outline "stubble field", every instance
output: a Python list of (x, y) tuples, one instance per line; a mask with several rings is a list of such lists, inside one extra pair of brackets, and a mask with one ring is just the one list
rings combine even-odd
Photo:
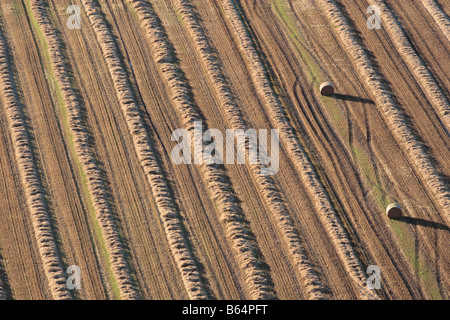
[[(450, 279), (450, 161), (450, 3), (440, 0), (5, 0), (0, 5), (0, 299), (436, 299), (449, 299)], [(177, 164), (173, 161), (174, 131), (182, 129), (195, 140), (196, 124), (201, 122), (202, 130), (215, 129), (225, 135), (226, 130), (276, 129), (279, 135), (278, 172), (263, 175), (264, 161), (247, 159), (242, 163), (207, 163)], [(72, 291), (67, 285), (69, 266), (79, 266), (82, 288)], [(392, 221), (384, 214), (387, 204), (397, 201), (403, 209), (403, 217)], [(381, 28), (368, 28), (368, 6), (380, 8)], [(321, 96), (319, 85), (330, 80), (336, 88), (334, 96)], [(373, 266), (380, 271), (380, 287), (370, 289)], [(237, 148), (249, 149), (249, 143), (237, 141)]]

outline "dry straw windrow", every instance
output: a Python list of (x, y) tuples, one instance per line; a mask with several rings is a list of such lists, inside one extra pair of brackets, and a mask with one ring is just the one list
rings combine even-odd
[(281, 141), (286, 147), (293, 163), (302, 181), (312, 200), (322, 222), (327, 230), (341, 260), (354, 283), (362, 299), (377, 299), (376, 294), (367, 287), (367, 278), (364, 272), (363, 267), (356, 254), (345, 230), (341, 223), (337, 214), (334, 209), (326, 191), (321, 182), (313, 165), (310, 161), (286, 115), (283, 107), (278, 97), (273, 90), (265, 68), (247, 30), (237, 4), (234, 0), (222, 0), (225, 14), (236, 36), (240, 50), (246, 59), (256, 89), (264, 102), (264, 106), (275, 128), (279, 129)]
[[(310, 259), (303, 240), (299, 233), (279, 192), (272, 177), (261, 174), (261, 164), (249, 164), (253, 177), (256, 182), (260, 192), (263, 196), (270, 211), (275, 218), (294, 262), (299, 271), (304, 283), (306, 291), (310, 299), (326, 299), (326, 290), (321, 282), (313, 264)], [(175, 3), (189, 33), (194, 42), (198, 54), (210, 79), (213, 84), (221, 105), (223, 114), (232, 129), (239, 130), (247, 130), (248, 126), (238, 105), (237, 104), (232, 91), (224, 74), (220, 62), (216, 56), (209, 40), (195, 13), (195, 9), (189, 0), (176, 0)]]
[[(213, 200), (217, 202), (221, 213), (220, 218), (223, 223), (226, 234), (231, 243), (243, 272), (246, 283), (252, 299), (267, 299), (273, 296), (272, 288), (267, 276), (267, 271), (263, 268), (260, 260), (261, 254), (256, 242), (247, 230), (249, 226), (238, 203), (231, 186), (226, 181), (228, 180), (224, 173), (213, 164), (207, 164), (206, 160), (201, 166), (202, 175), (211, 193)], [(128, 0), (137, 13), (152, 45), (154, 56), (162, 75), (166, 80), (172, 94), (171, 98), (173, 103), (182, 119), (184, 127), (194, 135), (194, 122), (202, 119), (201, 113), (193, 100), (187, 82), (175, 61), (176, 52), (170, 43), (167, 35), (157, 15), (149, 3), (139, 0)], [(184, 16), (186, 12), (182, 9), (180, 13)], [(198, 44), (207, 50), (205, 44)]]
[(388, 32), (393, 41), (394, 44), (420, 84), (434, 106), (437, 110), (437, 114), (440, 115), (441, 121), (446, 128), (450, 131), (450, 105), (447, 98), (437, 83), (435, 79), (413, 47), (401, 25), (387, 4), (382, 0), (371, 0), (370, 2), (380, 7), (383, 19), (383, 26)]
[(449, 42), (450, 42), (450, 19), (448, 15), (447, 14), (438, 3), (437, 1), (433, 0), (421, 0), (421, 2), (425, 8), (432, 17), (443, 33), (446, 37)]
[(94, 30), (115, 87), (116, 93), (130, 132), (135, 150), (142, 167), (151, 187), (172, 254), (180, 272), (184, 284), (190, 299), (207, 299), (207, 293), (199, 272), (197, 264), (189, 247), (180, 216), (167, 184), (166, 179), (155, 154), (152, 140), (145, 127), (144, 120), (141, 115), (125, 70), (122, 64), (116, 44), (112, 33), (109, 29), (100, 9), (96, 2), (91, 0), (83, 0), (83, 5), (90, 22)]
[(19, 99), (15, 82), (10, 65), (8, 51), (8, 47), (3, 33), (0, 29), (0, 82), (1, 94), (11, 136), (16, 159), (18, 166), (29, 210), (38, 248), (50, 290), (54, 299), (63, 300), (67, 300), (72, 298), (66, 284), (67, 279), (65, 274), (52, 227), (52, 220), (50, 214), (38, 168), (36, 162), (32, 144), (30, 138), (22, 104)]
[(330, 20), (335, 25), (337, 33), (350, 54), (356, 65), (361, 77), (374, 96), (381, 113), (394, 136), (405, 151), (413, 165), (439, 204), (443, 211), (443, 217), (449, 225), (450, 223), (450, 192), (447, 184), (444, 179), (438, 171), (430, 158), (423, 145), (417, 138), (410, 128), (407, 120), (404, 114), (398, 106), (394, 96), (383, 80), (383, 77), (374, 65), (364, 47), (360, 42), (351, 24), (348, 19), (343, 13), (334, 0), (319, 0), (320, 4)]
[(95, 211), (110, 258), (111, 266), (119, 288), (121, 298), (126, 299), (137, 299), (138, 295), (131, 278), (123, 247), (114, 219), (113, 213), (109, 204), (108, 193), (102, 176), (102, 172), (98, 165), (93, 151), (89, 141), (89, 135), (88, 130), (85, 126), (81, 107), (76, 94), (72, 86), (62, 49), (62, 45), (48, 17), (43, 0), (33, 0), (31, 6), (34, 17), (37, 23), (44, 35), (49, 52), (52, 70), (61, 90), (65, 108), (66, 108), (70, 133), (74, 142), (76, 155), (87, 178), (87, 183), (90, 195), (93, 201)]

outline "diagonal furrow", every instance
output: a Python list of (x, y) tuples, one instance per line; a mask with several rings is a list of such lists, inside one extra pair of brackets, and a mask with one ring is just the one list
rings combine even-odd
[(182, 225), (181, 219), (163, 172), (157, 159), (151, 138), (145, 127), (144, 120), (140, 113), (139, 107), (134, 97), (130, 83), (120, 58), (118, 49), (115, 43), (113, 35), (109, 29), (100, 9), (96, 2), (91, 0), (83, 0), (82, 2), (90, 22), (94, 30), (115, 87), (116, 92), (133, 141), (134, 148), (147, 179), (151, 187), (172, 254), (180, 272), (186, 289), (191, 299), (207, 299), (207, 293), (201, 278), (196, 261), (188, 245), (188, 240)]
[[(202, 176), (211, 191), (212, 198), (218, 202), (221, 213), (220, 219), (224, 224), (225, 231), (236, 253), (237, 259), (244, 273), (245, 280), (253, 299), (267, 299), (273, 296), (270, 282), (260, 260), (261, 253), (248, 231), (249, 226), (237, 201), (231, 186), (226, 182), (229, 178), (213, 164), (208, 164), (206, 160), (201, 166)], [(180, 69), (175, 62), (176, 52), (170, 43), (167, 35), (156, 14), (147, 2), (139, 0), (129, 0), (130, 5), (135, 9), (150, 40), (156, 61), (162, 74), (167, 81), (172, 94), (171, 98), (181, 117), (185, 128), (192, 133), (193, 138), (195, 134), (193, 124), (197, 121), (201, 121), (202, 117), (200, 111), (191, 97), (191, 93)]]
[[(262, 165), (260, 164), (249, 164), (254, 179), (257, 183), (260, 192), (264, 197), (267, 205), (277, 222), (280, 230), (292, 256), (294, 262), (298, 268), (303, 280), (305, 287), (310, 299), (324, 299), (326, 291), (320, 280), (308, 255), (304, 241), (300, 235), (286, 207), (273, 179), (267, 175), (261, 174)], [(217, 57), (213, 53), (214, 51), (203, 28), (200, 24), (195, 14), (193, 5), (187, 0), (176, 0), (176, 5), (190, 35), (194, 41), (197, 52), (213, 84), (223, 110), (224, 117), (232, 129), (239, 130), (247, 130), (248, 126), (236, 102), (231, 89), (221, 67)]]
[(133, 284), (131, 278), (123, 247), (115, 224), (112, 210), (109, 203), (108, 191), (102, 177), (102, 172), (99, 166), (89, 141), (89, 134), (88, 130), (85, 126), (82, 113), (82, 109), (70, 80), (66, 62), (65, 63), (61, 43), (54, 28), (49, 20), (43, 0), (34, 0), (31, 5), (32, 11), (38, 25), (43, 32), (49, 51), (52, 69), (61, 90), (64, 103), (67, 113), (71, 138), (74, 142), (76, 155), (87, 178), (87, 183), (90, 195), (94, 205), (97, 219), (101, 228), (108, 252), (110, 256), (112, 269), (117, 281), (122, 298), (129, 299), (136, 299), (138, 295), (136, 289)]
[(386, 3), (382, 0), (372, 0), (371, 2), (380, 7), (383, 18), (383, 22), (386, 26), (386, 28), (396, 47), (420, 84), (432, 103), (437, 110), (437, 114), (440, 115), (441, 121), (448, 132), (450, 129), (450, 105), (447, 98), (440, 88), (432, 74), (429, 70), (408, 39), (408, 38), (400, 23)]
[(376, 295), (366, 287), (367, 280), (360, 262), (354, 250), (346, 232), (335, 211), (326, 191), (306, 153), (287, 118), (281, 102), (273, 90), (265, 68), (247, 30), (235, 0), (222, 0), (225, 14), (234, 32), (239, 44), (239, 48), (246, 59), (256, 90), (264, 102), (264, 106), (275, 128), (279, 129), (281, 141), (286, 147), (292, 159), (294, 165), (313, 202), (322, 222), (327, 230), (340, 258), (358, 290), (360, 297), (364, 299), (377, 299)]
[(0, 277), (0, 300), (6, 300), (7, 297), (6, 294), (2, 279)]
[(26, 120), (23, 111), (24, 106), (21, 103), (19, 99), (14, 78), (11, 70), (8, 51), (8, 47), (3, 32), (0, 30), (0, 82), (1, 94), (5, 111), (8, 121), (16, 159), (32, 220), (33, 227), (39, 251), (46, 275), (49, 283), (49, 287), (54, 298), (65, 300), (72, 298), (68, 290), (66, 283), (66, 278), (52, 226), (52, 221), (45, 196), (45, 192), (41, 180), (27, 126)]
[(394, 96), (388, 87), (384, 82), (383, 75), (378, 72), (373, 62), (359, 40), (353, 27), (334, 0), (319, 0), (322, 8), (336, 28), (342, 42), (355, 62), (361, 78), (375, 97), (377, 104), (386, 123), (400, 145), (408, 156), (413, 165), (443, 211), (443, 219), (450, 225), (450, 192), (447, 183), (438, 171), (430, 158), (423, 145), (411, 130), (405, 115), (398, 106)]

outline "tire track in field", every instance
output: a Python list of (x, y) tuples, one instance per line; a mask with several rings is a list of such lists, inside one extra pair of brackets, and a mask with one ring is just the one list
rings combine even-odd
[[(354, 113), (351, 117), (354, 123), (355, 137), (359, 137), (365, 139), (363, 132), (366, 126), (367, 143), (365, 148), (373, 162), (375, 176), (378, 185), (383, 181), (389, 181), (389, 187), (385, 187), (386, 192), (395, 199), (403, 199), (405, 202), (405, 215), (417, 216), (418, 212), (408, 205), (406, 205), (406, 199), (414, 199), (414, 196), (407, 191), (404, 194), (401, 179), (395, 179), (391, 174), (387, 174), (389, 167), (401, 166), (401, 163), (409, 163), (408, 158), (400, 151), (398, 146), (377, 110), (373, 110), (375, 116), (382, 121), (381, 126), (377, 126), (368, 119), (368, 108), (364, 108), (362, 117), (358, 122), (358, 112)], [(359, 84), (357, 72), (350, 58), (346, 63), (347, 67), (337, 66), (331, 66), (331, 64), (327, 64), (327, 59), (336, 58), (342, 54), (347, 55), (345, 48), (342, 48), (336, 35), (331, 30), (326, 32), (333, 38), (337, 38), (331, 41), (329, 37), (322, 36), (315, 38), (313, 32), (312, 37), (306, 38), (309, 44), (313, 43), (315, 45), (318, 40), (327, 46), (321, 45), (313, 51), (313, 55), (320, 57), (318, 63), (323, 66), (327, 66), (327, 72), (332, 72), (326, 78), (332, 77), (335, 83), (340, 83), (339, 90), (344, 91), (350, 90), (355, 85), (363, 89), (363, 84)], [(395, 262), (395, 268), (404, 278), (400, 279), (402, 283), (406, 284), (413, 295), (412, 298), (424, 298), (413, 293), (419, 288), (422, 289), (420, 284), (406, 272), (409, 268), (397, 254), (403, 255), (402, 249), (391, 242), (383, 241), (382, 245), (386, 251), (390, 251), (390, 256), (397, 257), (393, 262)], [(376, 239), (380, 239), (390, 234), (385, 232), (384, 228), (391, 226), (385, 224), (385, 222), (378, 220), (371, 227), (375, 233)], [(387, 292), (392, 292), (391, 288), (397, 290), (401, 287), (396, 285), (397, 280), (389, 280), (385, 278), (383, 284), (388, 288)], [(428, 192), (424, 192), (425, 186), (421, 180), (417, 178), (416, 173), (412, 171), (415, 180), (420, 187), (421, 193), (426, 195), (427, 203), (433, 204), (433, 201), (429, 202)], [(380, 151), (388, 145), (386, 138), (393, 141), (397, 147), (397, 151), (392, 152)], [(420, 210), (423, 215), (431, 221), (434, 219), (432, 212), (438, 212), (437, 208), (433, 206), (433, 210)], [(302, 25), (310, 25), (313, 19), (308, 20), (312, 14), (306, 11), (307, 19), (303, 15), (296, 20), (301, 21)], [(380, 210), (370, 213), (370, 207), (365, 210), (365, 215), (371, 218), (378, 218)], [(429, 243), (431, 246), (421, 251), (434, 252), (432, 248), (435, 239), (422, 241), (422, 243)], [(391, 276), (395, 277), (395, 270), (394, 272), (386, 268), (381, 272), (386, 276)], [(383, 127), (388, 136), (380, 139), (379, 134), (381, 127)], [(386, 162), (385, 154), (392, 155), (398, 154), (395, 158)], [(422, 228), (417, 228), (421, 231), (423, 231), (425, 240), (428, 237), (429, 231)], [(364, 14), (368, 4), (361, 3), (361, 13)], [(382, 256), (381, 251), (376, 250), (374, 256), (378, 259)], [(441, 263), (445, 263), (445, 257), (441, 254), (435, 253), (442, 261)], [(373, 248), (376, 241), (368, 240), (369, 247)], [(335, 50), (331, 50), (335, 45), (339, 47), (340, 54)], [(351, 113), (357, 111), (357, 108), (350, 108)], [(352, 72), (345, 72), (345, 68), (351, 68)], [(326, 17), (323, 17), (326, 26), (328, 23)], [(344, 81), (352, 85), (350, 86), (344, 85)], [(441, 247), (445, 244), (441, 240)], [(400, 295), (390, 296), (394, 298)], [(369, 123), (372, 131), (369, 129)], [(436, 275), (439, 276), (439, 270)], [(300, 6), (296, 9), (300, 10)], [(363, 20), (364, 24), (367, 21)], [(396, 243), (398, 241), (393, 239)], [(435, 265), (439, 267), (437, 263)]]
[(450, 19), (449, 17), (438, 2), (434, 0), (422, 0), (421, 2), (427, 11), (432, 17), (433, 19), (447, 39), (450, 43)]
[[(268, 275), (261, 264), (261, 253), (253, 236), (249, 232), (250, 226), (239, 205), (231, 185), (227, 183), (228, 177), (217, 166), (206, 159), (201, 165), (201, 170), (204, 181), (210, 187), (212, 199), (218, 202), (221, 213), (220, 219), (224, 224), (224, 228), (233, 247), (244, 275), (252, 299), (267, 299), (273, 297), (272, 285)], [(159, 18), (149, 3), (139, 0), (128, 0), (129, 4), (135, 9), (152, 45), (155, 60), (160, 68), (161, 73), (167, 81), (172, 94), (171, 99), (181, 117), (184, 126), (194, 137), (195, 133), (193, 123), (203, 119), (201, 112), (194, 102), (183, 72), (176, 63), (176, 53)], [(181, 14), (185, 16), (186, 12), (180, 9)]]
[(55, 299), (67, 300), (72, 298), (70, 293), (66, 285), (66, 278), (53, 230), (51, 217), (49, 212), (44, 190), (35, 158), (34, 152), (30, 138), (27, 125), (23, 111), (24, 106), (21, 103), (19, 99), (14, 78), (11, 69), (9, 61), (8, 47), (2, 30), (0, 30), (0, 83), (1, 93), (6, 114), (8, 121), (16, 159), (25, 193), (32, 220), (33, 227), (39, 251), (52, 295)]
[[(307, 137), (305, 143), (309, 151), (309, 155), (332, 202), (350, 240), (363, 267), (370, 265), (373, 260), (373, 254), (367, 252), (367, 243), (360, 234), (361, 224), (355, 229), (355, 221), (352, 217), (356, 216), (359, 224), (363, 214), (371, 211), (368, 198), (360, 176), (350, 156), (344, 151), (345, 147), (339, 142), (341, 138), (330, 126), (328, 118), (321, 109), (322, 103), (316, 100), (316, 94), (309, 84), (300, 83), (300, 79), (308, 79), (307, 75), (303, 73), (304, 66), (300, 67), (294, 53), (289, 51), (289, 48), (283, 48), (282, 52), (271, 52), (269, 48), (264, 52), (269, 67), (275, 64), (274, 70), (268, 72), (272, 78), (277, 80), (276, 87), (282, 89), (282, 94), (288, 105), (297, 106), (288, 115), (293, 118), (293, 123), (302, 124), (301, 128), (297, 128), (299, 136)], [(273, 20), (269, 19), (270, 14), (264, 11), (264, 7), (271, 4), (262, 1), (260, 6), (253, 4), (251, 12), (247, 7), (248, 13), (254, 13), (260, 21), (254, 24), (265, 24), (269, 31), (273, 33), (273, 45), (260, 39), (256, 39), (258, 48), (276, 46), (281, 48), (281, 44), (290, 42), (285, 38), (277, 38), (279, 34), (284, 34)], [(367, 218), (368, 230), (373, 231), (377, 223)], [(381, 297), (386, 298), (386, 283), (383, 283), (382, 289), (378, 292)], [(349, 133), (349, 144), (354, 143), (353, 134)], [(251, 32), (260, 36), (261, 29)], [(326, 170), (333, 168), (329, 176)], [(349, 131), (353, 129), (353, 124), (349, 126)], [(317, 73), (313, 77), (317, 81)], [(264, 38), (263, 31), (260, 37)], [(340, 190), (335, 189), (338, 185)]]
[(90, 22), (95, 32), (109, 70), (124, 116), (127, 121), (128, 128), (133, 140), (134, 147), (141, 165), (152, 189), (155, 199), (171, 250), (180, 272), (186, 289), (191, 299), (207, 299), (207, 294), (198, 269), (197, 263), (189, 248), (187, 239), (173, 198), (155, 153), (153, 143), (147, 131), (137, 103), (133, 94), (132, 89), (121, 61), (114, 38), (103, 17), (100, 9), (95, 0), (83, 0), (82, 2)]
[[(332, 129), (324, 135), (324, 140), (313, 143), (310, 148), (321, 146), (312, 154), (323, 153), (322, 161), (318, 163), (331, 162), (324, 168), (330, 173), (325, 175), (332, 180), (333, 188), (327, 190), (332, 195), (335, 190), (339, 199), (339, 203), (343, 203), (346, 214), (340, 216), (344, 223), (349, 218), (350, 226), (346, 228), (353, 241), (352, 228), (362, 241), (362, 254), (358, 254), (364, 265), (375, 264), (382, 267), (383, 280), (383, 291), (387, 294), (386, 298), (406, 297), (408, 294), (405, 289), (412, 293), (412, 298), (420, 298), (417, 292), (414, 274), (409, 271), (409, 264), (405, 261), (401, 248), (396, 245), (398, 241), (391, 232), (385, 232), (390, 226), (382, 210), (370, 194), (365, 173), (360, 171), (358, 167), (344, 161), (347, 151), (343, 152), (334, 139), (343, 139), (338, 135), (331, 139), (334, 135)], [(368, 127), (367, 111), (375, 112), (375, 116), (381, 120), (377, 112), (370, 106), (375, 104), (369, 100), (358, 97), (367, 96), (350, 59), (343, 66), (341, 61), (345, 61), (346, 51), (335, 49), (338, 39), (328, 27), (328, 19), (322, 16), (317, 8), (303, 11), (304, 6), (293, 0), (298, 9), (296, 22), (302, 21), (299, 27), (300, 38), (305, 36), (303, 45), (310, 47), (312, 55), (317, 59), (318, 66), (324, 73), (320, 79), (331, 79), (339, 85), (338, 91), (350, 94), (346, 97), (350, 113), (346, 114), (344, 107), (341, 111), (343, 118), (339, 120), (330, 119), (334, 115), (326, 116), (331, 104), (341, 105), (343, 95), (336, 94), (333, 100), (320, 101), (316, 95), (316, 89), (312, 89), (316, 82), (304, 84), (301, 97), (305, 96), (301, 104), (297, 104), (300, 109), (311, 110), (297, 122), (309, 123), (318, 114), (317, 138), (315, 129), (309, 134), (313, 139), (320, 138), (321, 131), (329, 126), (331, 120), (339, 128), (345, 127), (344, 119), (349, 117), (353, 124), (355, 146), (364, 153), (380, 156), (379, 149), (376, 145), (379, 129), (370, 120), (371, 132)], [(267, 53), (269, 61), (276, 60), (278, 65), (276, 79), (282, 78), (283, 88), (294, 82), (297, 77), (308, 78), (302, 74), (304, 69), (312, 69), (302, 64), (302, 58), (298, 58), (288, 47), (278, 54), (279, 50)], [(373, 173), (378, 180), (384, 170), (380, 167), (379, 158), (369, 157), (377, 168)], [(277, 32), (273, 31), (273, 45), (288, 43), (287, 39), (274, 36)], [(357, 181), (351, 179), (355, 174), (364, 180), (363, 186)], [(275, 24), (266, 17), (267, 25), (276, 30)], [(283, 69), (285, 65), (293, 66), (297, 65), (297, 70)], [(341, 146), (353, 154), (353, 148)], [(363, 132), (367, 132), (368, 146), (363, 142), (367, 139)], [(270, 47), (268, 41), (263, 43), (264, 47)], [(341, 173), (334, 178), (334, 170)], [(367, 254), (371, 263), (365, 263)], [(287, 98), (291, 97), (293, 93), (287, 92)], [(266, 33), (258, 29), (258, 35)], [(327, 151), (328, 143), (333, 149)], [(385, 127), (384, 132), (390, 133)], [(309, 124), (304, 127), (309, 130)], [(378, 146), (387, 145), (384, 142)], [(364, 191), (364, 198), (360, 193)], [(334, 58), (336, 62), (330, 63)], [(362, 102), (369, 103), (364, 106)], [(260, 11), (264, 12), (261, 5)], [(319, 116), (324, 111), (325, 115)], [(331, 163), (335, 169), (331, 169)]]
[(56, 31), (49, 20), (43, 0), (34, 0), (31, 5), (32, 11), (38, 25), (41, 29), (43, 33), (49, 49), (52, 69), (61, 90), (65, 107), (67, 111), (70, 134), (70, 139), (74, 141), (76, 155), (81, 164), (82, 169), (87, 177), (87, 184), (96, 214), (111, 261), (111, 267), (118, 283), (120, 292), (122, 297), (128, 299), (136, 299), (138, 296), (137, 291), (132, 282), (129, 267), (126, 260), (123, 245), (120, 239), (119, 233), (114, 221), (114, 214), (110, 204), (109, 193), (102, 176), (102, 172), (99, 166), (90, 144), (90, 138), (88, 130), (85, 125), (82, 112), (82, 108), (69, 78), (68, 66), (64, 59), (61, 42), (56, 33)]
[(386, 29), (398, 51), (401, 55), (428, 96), (437, 112), (436, 112), (440, 117), (440, 121), (448, 133), (450, 130), (450, 105), (447, 98), (437, 83), (435, 79), (409, 40), (407, 35), (402, 26), (388, 5), (382, 0), (372, 0), (368, 2), (374, 4), (380, 7), (383, 20)]
[(341, 259), (359, 292), (360, 297), (366, 299), (377, 299), (376, 295), (366, 287), (367, 280), (359, 260), (356, 255), (349, 239), (333, 207), (324, 187), (318, 177), (315, 169), (294, 132), (294, 130), (286, 116), (283, 106), (273, 90), (265, 68), (247, 30), (237, 4), (234, 0), (222, 0), (225, 13), (234, 31), (240, 45), (240, 49), (246, 58), (256, 89), (263, 100), (268, 114), (275, 125), (280, 131), (281, 140), (289, 151), (296, 169), (310, 195), (316, 209), (320, 216), (322, 222), (326, 228)]
[[(442, 272), (446, 265), (446, 252), (444, 248), (449, 239), (443, 228), (446, 220), (441, 213), (441, 207), (423, 179), (421, 174), (415, 169), (410, 157), (389, 127), (380, 111), (376, 109), (400, 150), (391, 154), (397, 154), (391, 164), (383, 163), (386, 187), (394, 198), (402, 201), (405, 211), (404, 215), (428, 221), (421, 226), (410, 225), (407, 229), (411, 236), (410, 242), (401, 242), (404, 248), (418, 246), (419, 262), (410, 255), (409, 260), (413, 272), (419, 271), (415, 265), (420, 265), (420, 269), (428, 269), (428, 272), (421, 271), (415, 274), (417, 280), (421, 282), (420, 289), (427, 297), (431, 292), (435, 293), (448, 285), (448, 277)], [(382, 74), (391, 85), (391, 89), (398, 100), (398, 104), (407, 117), (411, 116), (411, 129), (417, 131), (416, 135), (420, 138), (431, 158), (437, 165), (445, 180), (447, 158), (440, 156), (447, 151), (448, 137), (435, 114), (426, 97), (409, 68), (390, 40), (387, 30), (373, 31), (365, 30), (366, 9), (369, 4), (364, 2), (358, 2), (358, 6), (345, 8), (348, 16), (364, 36), (363, 40), (368, 50), (377, 53), (376, 57)], [(389, 3), (403, 25), (416, 49), (426, 59), (428, 68), (433, 68), (435, 76), (447, 69), (445, 63), (439, 64), (440, 59), (434, 61), (433, 57), (445, 57), (438, 51), (445, 51), (446, 46), (442, 47), (423, 45), (420, 38), (426, 34), (432, 35), (427, 40), (437, 39), (441, 45), (445, 45), (446, 40), (437, 28), (422, 6), (416, 1), (396, 1)], [(437, 223), (433, 226), (440, 230), (440, 246), (434, 247), (435, 240), (430, 233), (431, 223)], [(438, 129), (441, 143), (437, 143), (439, 137), (433, 138), (435, 132), (432, 128)], [(430, 118), (419, 115), (422, 110), (429, 114)], [(421, 108), (414, 107), (419, 101), (423, 101), (419, 106), (429, 106)], [(407, 86), (399, 86), (396, 80), (406, 83)], [(441, 80), (441, 86), (446, 84), (445, 75)], [(425, 26), (434, 27), (433, 32), (429, 32)], [(406, 161), (408, 169), (399, 163)], [(430, 120), (432, 127), (424, 123)], [(413, 192), (415, 184), (420, 188)], [(416, 88), (405, 92), (408, 88), (408, 81), (410, 88)], [(440, 277), (441, 283), (435, 282)], [(425, 286), (423, 279), (428, 279)], [(426, 134), (429, 127), (430, 135)], [(391, 67), (398, 65), (399, 69)], [(436, 261), (435, 256), (440, 258)], [(383, 143), (383, 147), (388, 144)], [(439, 223), (443, 220), (444, 224)]]
[(403, 112), (400, 109), (393, 94), (383, 80), (383, 77), (376, 68), (373, 62), (364, 48), (358, 36), (347, 18), (334, 0), (320, 0), (320, 5), (330, 20), (336, 27), (337, 33), (354, 60), (361, 77), (374, 96), (384, 118), (388, 126), (417, 169), (417, 170), (443, 211), (443, 217), (449, 224), (450, 220), (450, 192), (444, 179), (437, 170), (434, 164), (425, 150), (424, 145), (420, 142), (412, 131)]
[[(260, 192), (264, 197), (267, 205), (274, 216), (282, 233), (287, 246), (301, 275), (310, 299), (325, 299), (325, 294), (326, 290), (318, 276), (314, 265), (310, 259), (303, 240), (294, 224), (289, 212), (285, 205), (282, 197), (271, 176), (261, 174), (262, 165), (260, 162), (257, 164), (249, 164), (254, 179), (257, 183)], [(213, 84), (217, 95), (224, 111), (224, 117), (228, 122), (231, 128), (235, 130), (247, 130), (248, 126), (241, 112), (219, 62), (209, 41), (204, 29), (200, 24), (196, 15), (194, 6), (188, 0), (175, 0), (176, 5), (188, 31), (194, 41), (196, 49)]]

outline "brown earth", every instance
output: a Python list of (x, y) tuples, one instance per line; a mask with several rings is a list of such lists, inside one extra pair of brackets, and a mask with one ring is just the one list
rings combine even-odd
[[(450, 279), (448, 273), (450, 240), (446, 207), (448, 191), (450, 140), (438, 107), (418, 74), (405, 61), (389, 29), (371, 30), (366, 27), (367, 8), (373, 1), (334, 1), (347, 19), (396, 103), (414, 139), (423, 144), (425, 152), (447, 187), (438, 196), (383, 112), (377, 93), (361, 75), (361, 69), (321, 3), (329, 1), (297, 0), (126, 0), (50, 0), (45, 8), (51, 25), (55, 27), (79, 106), (83, 111), (85, 129), (109, 198), (108, 202), (119, 237), (106, 239), (101, 231), (101, 209), (93, 205), (84, 170), (75, 152), (66, 109), (51, 69), (49, 49), (30, 9), (30, 1), (8, 0), (0, 3), (1, 28), (10, 46), (10, 64), (28, 125), (62, 266), (79, 265), (82, 271), (82, 290), (72, 292), (73, 298), (90, 299), (126, 298), (106, 240), (122, 247), (127, 266), (122, 272), (132, 281), (137, 297), (145, 299), (242, 299), (274, 297), (280, 299), (356, 299), (365, 298), (396, 299), (448, 298)], [(0, 113), (0, 158), (2, 182), (0, 196), (0, 294), (13, 299), (52, 299), (50, 281), (44, 272), (6, 118)], [(247, 163), (218, 166), (174, 164), (171, 159), (173, 130), (180, 128), (190, 129), (195, 119), (204, 121), (204, 127), (221, 130), (240, 128), (270, 129), (281, 127), (278, 173), (266, 179), (258, 175), (258, 167)], [(419, 0), (385, 1), (407, 36), (410, 44), (444, 96), (449, 100), (450, 42)], [(366, 289), (367, 267), (373, 264), (381, 268), (382, 289), (373, 291)], [(81, 10), (81, 30), (66, 28), (68, 5), (78, 5)], [(399, 221), (388, 220), (384, 206), (397, 201), (405, 211)], [(335, 85), (335, 96), (321, 97), (318, 86), (328, 80)], [(150, 171), (140, 152), (140, 145), (154, 156)], [(128, 106), (133, 106), (133, 119), (143, 124), (133, 131)], [(89, 11), (97, 4), (100, 15), (93, 17)], [(245, 28), (231, 21), (239, 16)], [(121, 61), (112, 68), (114, 55)], [(137, 143), (137, 136), (147, 137)]]
[[(58, 111), (47, 82), (43, 64), (44, 58), (38, 46), (37, 37), (32, 30), (31, 22), (27, 17), (24, 5), (18, 1), (1, 4), (2, 18), (5, 24), (5, 34), (8, 39), (20, 85), (19, 94), (25, 107), (34, 139), (35, 149), (40, 151), (36, 156), (41, 169), (53, 221), (53, 227), (56, 231), (64, 265), (79, 265), (81, 269), (86, 270), (83, 284), (85, 288), (79, 297), (94, 299), (106, 298), (101, 274), (102, 270), (98, 262), (96, 243), (92, 239), (92, 230), (86, 227), (87, 211), (79, 189), (78, 178), (64, 140), (60, 120), (57, 116)], [(17, 293), (16, 299), (25, 299), (27, 293), (23, 291)], [(40, 259), (35, 259), (24, 263), (40, 264)], [(45, 288), (47, 281), (40, 284)], [(29, 66), (24, 69), (20, 66)], [(21, 26), (12, 28), (9, 26)]]

